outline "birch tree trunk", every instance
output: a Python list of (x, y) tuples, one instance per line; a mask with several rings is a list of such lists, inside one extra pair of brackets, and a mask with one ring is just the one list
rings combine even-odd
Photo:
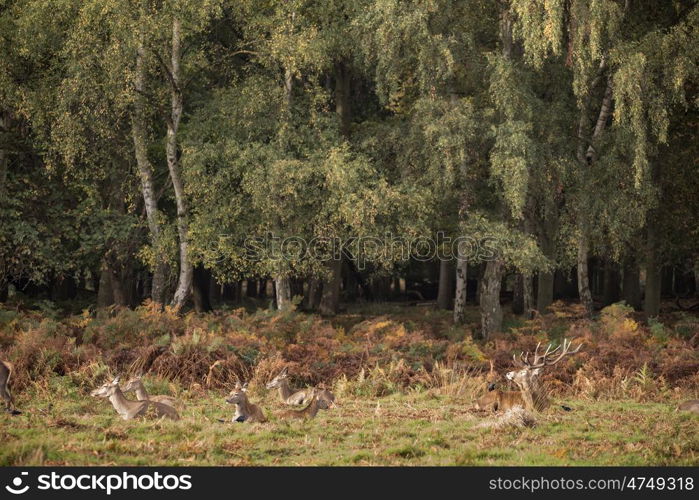
[(485, 270), (482, 281), (480, 299), (480, 309), (482, 326), (479, 338), (488, 339), (491, 334), (498, 332), (502, 330), (502, 319), (503, 315), (500, 303), (500, 294), (504, 269), (504, 264), (501, 258), (486, 262)]
[(460, 249), (457, 249), (456, 272), (455, 280), (456, 282), (456, 286), (453, 316), (454, 324), (465, 324), (465, 318), (467, 294), (467, 270), (468, 266), (466, 257), (463, 254)]
[[(274, 277), (274, 290), (275, 294), (276, 308), (280, 310), (287, 308), (291, 303), (291, 285), (290, 280), (288, 277), (280, 275), (281, 276)], [(284, 102), (286, 113), (290, 116), (292, 107), (293, 75), (290, 68), (286, 68), (284, 78)]]
[(276, 304), (278, 310), (282, 310), (285, 309), (291, 305), (291, 288), (290, 279), (287, 277), (278, 277), (274, 279)]
[(578, 290), (580, 301), (584, 308), (587, 314), (591, 314), (593, 310), (593, 306), (592, 297), (589, 285), (588, 249), (588, 241), (586, 236), (581, 236), (581, 237), (578, 243), (577, 260), (577, 270)]
[[(604, 95), (597, 120), (594, 127), (588, 147), (585, 149), (585, 129), (587, 125), (587, 115), (585, 110), (582, 112), (578, 131), (579, 135), (578, 160), (583, 168), (587, 168), (597, 157), (597, 152), (594, 146), (598, 143), (611, 113), (613, 96), (612, 79), (608, 76)], [(578, 247), (577, 266), (579, 298), (587, 313), (591, 315), (593, 308), (592, 297), (590, 292), (588, 263), (589, 257), (589, 235), (587, 229), (587, 216), (582, 211), (578, 214), (580, 233)], [(600, 78), (606, 67), (604, 58), (600, 65)], [(592, 90), (596, 86), (597, 80), (593, 83)]]
[(179, 161), (177, 153), (177, 135), (183, 108), (183, 97), (180, 85), (181, 41), (181, 23), (179, 19), (174, 19), (172, 30), (172, 45), (170, 75), (171, 91), (171, 111), (167, 126), (166, 152), (168, 167), (174, 190), (177, 210), (177, 225), (179, 241), (179, 251), (180, 269), (178, 282), (172, 304), (176, 308), (181, 308), (190, 296), (193, 277), (193, 267), (188, 258), (188, 237), (187, 206)]
[(153, 177), (153, 168), (148, 158), (146, 136), (144, 91), (145, 93), (145, 76), (144, 57), (145, 53), (142, 34), (137, 48), (136, 71), (134, 84), (137, 93), (134, 105), (134, 111), (131, 118), (132, 132), (136, 162), (138, 167), (148, 226), (154, 251), (155, 262), (151, 287), (151, 299), (154, 303), (162, 305), (166, 302), (165, 295), (166, 290), (165, 283), (167, 271), (167, 264), (163, 261), (159, 247), (159, 242), (161, 233)]
[[(537, 278), (538, 280), (536, 308), (540, 313), (544, 313), (548, 307), (552, 304), (554, 295), (554, 271), (539, 271)], [(556, 251), (555, 245), (555, 236), (558, 224), (556, 219), (554, 219), (554, 215), (550, 214), (541, 222), (539, 240), (542, 251), (547, 258), (554, 259)]]

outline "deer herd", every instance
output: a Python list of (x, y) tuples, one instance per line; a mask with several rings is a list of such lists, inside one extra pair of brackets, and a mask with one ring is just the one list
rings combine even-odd
[[(542, 353), (538, 344), (533, 354), (528, 352), (512, 356), (516, 369), (507, 373), (505, 378), (515, 384), (519, 390), (507, 391), (498, 388), (500, 378), (495, 371), (494, 362), (490, 361), (490, 371), (486, 377), (487, 389), (486, 394), (477, 399), (475, 405), (476, 410), (492, 412), (502, 412), (519, 407), (532, 411), (541, 412), (549, 406), (547, 394), (540, 381), (541, 371), (580, 351), (582, 343), (572, 350), (572, 342), (565, 339), (562, 344), (554, 348), (550, 343)], [(118, 376), (91, 392), (91, 396), (108, 399), (118, 414), (126, 421), (138, 417), (180, 419), (178, 411), (184, 404), (169, 395), (149, 395), (140, 377), (130, 378), (122, 388)], [(270, 390), (277, 389), (282, 403), (296, 408), (283, 411), (278, 414), (278, 418), (306, 420), (314, 418), (320, 410), (325, 410), (335, 407), (335, 396), (329, 390), (312, 387), (293, 391), (290, 385), (287, 369), (285, 368), (265, 386)], [(247, 392), (248, 384), (238, 382), (224, 402), (236, 406), (231, 422), (263, 423), (268, 421), (261, 407), (250, 402)], [(22, 413), (15, 408), (9, 388), (10, 377), (13, 370), (12, 364), (6, 361), (0, 361), (0, 395), (5, 402), (5, 410), (14, 415)], [(699, 414), (699, 400), (690, 400), (679, 405), (676, 410), (687, 411)], [(127, 399), (125, 393), (135, 392), (136, 400)]]

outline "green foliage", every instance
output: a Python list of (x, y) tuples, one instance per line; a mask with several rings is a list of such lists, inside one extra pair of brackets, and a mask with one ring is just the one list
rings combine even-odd
[[(167, 264), (172, 282), (178, 271), (178, 214), (164, 147), (173, 94), (183, 98), (184, 111), (177, 141), (185, 194), (189, 260), (213, 272), (220, 283), (258, 277), (325, 278), (328, 272), (319, 256), (300, 255), (281, 260), (268, 252), (252, 262), (244, 242), (271, 234), (305, 239), (379, 237), (389, 233), (411, 240), (444, 232), (449, 236), (495, 237), (508, 269), (528, 273), (567, 267), (575, 261), (579, 241), (589, 243), (591, 254), (621, 261), (640, 258), (649, 220), (661, 228), (660, 260), (683, 265), (699, 256), (695, 176), (699, 6), (685, 2), (628, 2), (620, 0), (513, 0), (505, 3), (480, 0), (241, 1), (59, 0), (17, 0), (0, 6), (0, 241), (0, 286), (90, 280), (106, 269), (125, 282)], [(402, 272), (401, 255), (384, 246), (349, 251), (368, 264), (365, 280)], [(144, 140), (146, 169), (152, 170), (156, 224), (145, 216), (142, 171), (137, 167), (134, 138)], [(184, 48), (179, 85), (173, 85), (171, 52), (173, 19), (181, 21)], [(607, 83), (612, 96), (602, 112)]]

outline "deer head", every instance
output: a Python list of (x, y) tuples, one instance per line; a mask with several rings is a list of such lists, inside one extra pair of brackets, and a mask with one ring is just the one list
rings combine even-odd
[(127, 383), (123, 389), (123, 392), (127, 393), (131, 391), (136, 390), (142, 382), (141, 383), (141, 379), (140, 375), (135, 377), (131, 377), (127, 382)]
[(227, 403), (232, 404), (239, 404), (243, 403), (248, 399), (246, 394), (248, 385), (247, 382), (241, 386), (240, 382), (237, 382), (235, 388), (230, 392), (229, 396), (226, 400)]
[(100, 387), (92, 391), (91, 392), (91, 396), (96, 397), (108, 398), (113, 395), (118, 388), (120, 377), (116, 376), (111, 382), (106, 382)]
[(508, 372), (506, 376), (508, 380), (515, 382), (522, 392), (523, 397), (527, 398), (532, 406), (538, 406), (534, 400), (539, 394), (539, 378), (542, 368), (556, 364), (566, 356), (577, 353), (583, 345), (582, 342), (576, 349), (571, 350), (572, 341), (564, 339), (563, 343), (554, 349), (550, 343), (542, 354), (539, 351), (542, 343), (537, 344), (532, 360), (530, 361), (530, 352), (526, 353), (522, 352), (519, 357), (513, 354), (513, 359), (515, 366), (519, 367), (519, 370)]
[(284, 368), (280, 373), (269, 382), (266, 386), (267, 389), (271, 389), (279, 387), (282, 383), (282, 382), (288, 378), (287, 368)]

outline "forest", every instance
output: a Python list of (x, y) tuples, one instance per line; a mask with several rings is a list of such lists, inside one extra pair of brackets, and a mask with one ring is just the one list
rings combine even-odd
[[(0, 358), (8, 412), (0, 417), (0, 464), (231, 464), (694, 465), (698, 464), (699, 350), (699, 1), (683, 0), (0, 0)], [(272, 423), (250, 423), (245, 435), (229, 436), (230, 412), (246, 396), (274, 407), (279, 375), (306, 389), (319, 417), (282, 431)], [(188, 403), (179, 422), (120, 423), (104, 398), (136, 374), (151, 388)], [(538, 381), (522, 382), (512, 371), (513, 357), (522, 372), (556, 364), (541, 375), (554, 405), (538, 405)], [(529, 452), (527, 445), (569, 421), (574, 423), (543, 450)], [(505, 387), (516, 388), (522, 412), (508, 410)], [(330, 389), (337, 405), (323, 403), (322, 389)], [(103, 428), (111, 428), (106, 442), (92, 439)], [(194, 427), (200, 441), (183, 438)], [(673, 411), (687, 399), (689, 412)], [(163, 437), (153, 449), (151, 432)]]

